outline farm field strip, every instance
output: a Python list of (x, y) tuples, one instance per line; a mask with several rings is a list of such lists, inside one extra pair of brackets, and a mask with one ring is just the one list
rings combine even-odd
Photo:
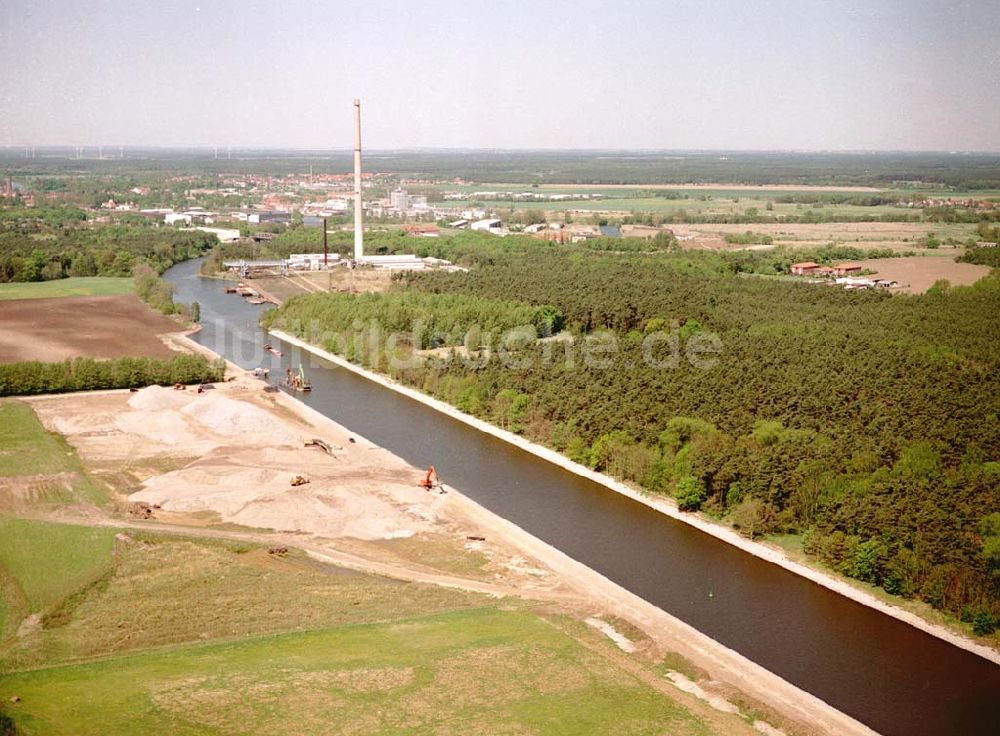
[[(130, 356), (168, 358), (177, 354), (156, 336), (184, 330), (183, 325), (153, 310), (132, 294), (117, 296), (104, 296), (29, 298), (5, 302), (0, 310), (0, 362), (9, 363), (30, 360), (54, 362), (80, 356), (101, 359)], [(47, 284), (31, 284), (29, 288), (46, 288)]]
[(122, 296), (135, 292), (133, 279), (126, 277), (70, 277), (70, 278), (39, 282), (21, 282), (0, 284), (0, 301), (62, 297)]

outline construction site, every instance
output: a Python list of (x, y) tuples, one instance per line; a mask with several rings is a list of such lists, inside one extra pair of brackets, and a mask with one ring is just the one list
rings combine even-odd
[(153, 386), (139, 391), (65, 396), (31, 400), (44, 426), (66, 437), (87, 464), (108, 474), (128, 511), (143, 518), (205, 525), (223, 523), (331, 538), (348, 537), (367, 541), (409, 538), (421, 534), (453, 532), (456, 539), (463, 538), (460, 520), (447, 508), (447, 495), (426, 492), (424, 474), (368, 442), (331, 423), (319, 429), (301, 416), (297, 404), (281, 394), (264, 393), (252, 377), (244, 376), (204, 391)]
[[(487, 656), (502, 670), (483, 679), (499, 686), (540, 676), (539, 681), (508, 695), (512, 704), (539, 692), (560, 702), (571, 693), (585, 691), (592, 676), (649, 689), (657, 700), (642, 708), (669, 708), (658, 717), (681, 718), (678, 733), (695, 733), (707, 724), (713, 733), (753, 733), (727, 685), (708, 690), (695, 682), (700, 675), (681, 659), (673, 660), (671, 680), (652, 669), (669, 652), (667, 640), (654, 639), (610, 612), (588, 583), (567, 569), (551, 567), (542, 546), (448, 486), (433, 468), (417, 468), (300, 403), (290, 393), (266, 390), (259, 377), (230, 364), (228, 381), (199, 387), (163, 387), (32, 398), (26, 401), (46, 431), (62, 438), (81, 464), (68, 472), (0, 478), (0, 516), (54, 529), (109, 529), (116, 547), (111, 593), (87, 590), (77, 617), (89, 632), (83, 639), (65, 639), (79, 628), (55, 629), (28, 608), (9, 607), (2, 653), (20, 667), (52, 660), (41, 659), (56, 643), (83, 665), (94, 655), (198, 637), (185, 618), (204, 631), (218, 627), (207, 620), (250, 622), (246, 633), (328, 625), (352, 609), (333, 591), (328, 613), (315, 612), (316, 583), (286, 595), (280, 618), (250, 613), (256, 606), (233, 602), (213, 607), (203, 600), (173, 614), (161, 606), (145, 623), (86, 618), (125, 615), (99, 612), (112, 605), (117, 587), (146, 581), (122, 600), (146, 600), (160, 586), (186, 601), (186, 577), (212, 561), (212, 544), (247, 545), (263, 554), (217, 567), (224, 579), (241, 575), (246, 563), (277, 584), (292, 584), (306, 572), (301, 556), (335, 576), (342, 570), (417, 587), (396, 591), (393, 605), (383, 603), (380, 592), (360, 611), (366, 621), (383, 620), (417, 594), (425, 611), (474, 605), (511, 612), (535, 610), (519, 627), (541, 614), (562, 638), (585, 645), (571, 657), (573, 672), (595, 672), (569, 683), (554, 665), (507, 659), (521, 648), (519, 638), (490, 654), (474, 647), (475, 656)], [(190, 715), (202, 724), (219, 724), (242, 706), (230, 698), (202, 702), (179, 680), (155, 680), (155, 701), (175, 718), (181, 697), (192, 698)], [(28, 713), (40, 713), (32, 687), (17, 678), (4, 680), (0, 669), (0, 694)], [(147, 569), (139, 578), (121, 577), (150, 554), (161, 556), (160, 570)], [(434, 681), (420, 694), (420, 701), (442, 697), (444, 682)], [(481, 696), (462, 691), (452, 705), (468, 709)], [(79, 491), (85, 478), (108, 490), (87, 496)], [(496, 614), (485, 613), (450, 636), (473, 630)], [(346, 579), (354, 589), (369, 578)], [(454, 663), (456, 677), (471, 663)], [(196, 652), (183, 661), (196, 667)], [(106, 687), (96, 675), (94, 688)], [(316, 682), (302, 685), (315, 693)]]

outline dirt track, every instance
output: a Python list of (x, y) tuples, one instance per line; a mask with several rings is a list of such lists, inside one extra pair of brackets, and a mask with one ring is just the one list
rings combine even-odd
[(129, 356), (141, 356), (165, 358), (175, 354), (157, 335), (181, 331), (178, 323), (154, 311), (135, 296), (67, 297), (5, 301), (0, 305), (0, 363), (10, 363), (28, 360), (57, 361), (79, 356), (101, 359)]

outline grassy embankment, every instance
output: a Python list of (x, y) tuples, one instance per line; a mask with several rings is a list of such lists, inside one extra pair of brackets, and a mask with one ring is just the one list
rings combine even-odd
[(29, 405), (13, 400), (1, 400), (0, 405), (0, 487), (7, 486), (13, 489), (15, 485), (21, 490), (0, 496), (0, 513), (18, 510), (22, 503), (29, 503), (35, 509), (49, 508), (52, 504), (81, 503), (104, 504), (107, 500), (105, 489), (88, 475), (75, 452), (60, 435), (48, 432), (40, 423)]
[(74, 592), (95, 582), (109, 570), (114, 534), (112, 530), (48, 524), (43, 522), (0, 516), (0, 566), (3, 570), (0, 593), (0, 631), (9, 637), (26, 617), (52, 609)]
[(47, 432), (27, 405), (14, 401), (2, 401), (0, 405), (0, 640), (12, 634), (24, 618), (54, 603), (69, 591), (100, 572), (87, 548), (103, 538), (103, 532), (95, 535), (71, 533), (53, 536), (45, 526), (4, 515), (27, 509), (46, 510), (72, 503), (103, 504), (106, 500), (105, 489), (84, 472), (83, 466), (76, 454), (60, 436)]
[(10, 300), (40, 298), (102, 296), (119, 296), (134, 293), (135, 287), (133, 279), (126, 277), (71, 277), (52, 281), (21, 283), (8, 283), (0, 284), (0, 300)]
[(477, 608), (396, 622), (281, 635), (230, 643), (197, 646), (96, 663), (19, 674), (0, 683), (0, 697), (17, 691), (30, 714), (17, 720), (21, 733), (120, 734), (142, 732), (243, 734), (249, 722), (257, 732), (316, 733), (369, 733), (454, 732), (482, 728), (490, 732), (566, 734), (603, 732), (692, 734), (709, 732), (680, 708), (530, 613)]

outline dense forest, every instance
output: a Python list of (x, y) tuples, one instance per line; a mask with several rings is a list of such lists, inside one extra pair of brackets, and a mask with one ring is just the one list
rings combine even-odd
[[(478, 416), (560, 450), (576, 461), (641, 485), (650, 492), (674, 495), (683, 509), (700, 510), (731, 523), (748, 535), (799, 534), (807, 551), (843, 573), (904, 596), (920, 598), (973, 624), (978, 633), (989, 633), (1000, 618), (1000, 332), (1000, 279), (995, 274), (970, 287), (943, 289), (921, 296), (846, 291), (808, 284), (733, 276), (746, 258), (755, 268), (775, 254), (740, 254), (735, 258), (709, 254), (606, 254), (581, 248), (554, 250), (544, 244), (508, 243), (482, 255), (469, 273), (421, 272), (405, 274), (387, 296), (296, 298), (269, 317), (273, 323), (316, 339), (316, 331), (344, 329), (347, 315), (359, 322), (388, 319), (394, 328), (409, 329), (408, 318), (389, 320), (396, 303), (434, 304), (430, 295), (461, 297), (462, 318), (447, 324), (449, 332), (476, 327), (477, 337), (464, 343), (478, 358), (500, 343), (501, 321), (475, 324), (500, 302), (513, 315), (512, 301), (550, 310), (567, 329), (560, 337), (517, 344), (518, 361), (441, 359), (395, 364), (369, 352), (351, 355)], [(713, 349), (702, 362), (689, 350)]]
[(288, 301), (280, 313), (270, 312), (264, 315), (264, 325), (290, 328), (316, 342), (331, 343), (377, 325), (382, 334), (410, 332), (408, 344), (418, 350), (463, 345), (469, 341), (480, 347), (480, 341), (468, 337), (471, 326), (476, 325), (479, 333), (498, 334), (524, 326), (531, 326), (530, 338), (551, 336), (563, 328), (563, 319), (558, 310), (550, 305), (537, 306), (500, 299), (488, 299), (452, 293), (445, 294), (408, 290), (400, 290), (385, 294), (365, 294), (355, 295), (344, 293), (300, 295)]
[(146, 264), (160, 273), (175, 263), (205, 254), (218, 242), (214, 234), (153, 227), (147, 222), (143, 225), (110, 225), (88, 226), (83, 211), (70, 207), (53, 208), (0, 210), (0, 266), (0, 282), (24, 282), (52, 280), (73, 276), (131, 276), (136, 264)]
[[(864, 185), (876, 187), (942, 185), (964, 189), (1000, 188), (1000, 157), (990, 153), (957, 155), (929, 152), (858, 152), (644, 151), (410, 150), (369, 151), (377, 157), (379, 170), (409, 178), (458, 179), (474, 182), (616, 184), (703, 183)], [(350, 150), (233, 150), (231, 158), (215, 158), (210, 150), (125, 148), (121, 158), (75, 159), (75, 151), (68, 148), (39, 149), (37, 158), (26, 159), (16, 151), (0, 151), (0, 161), (6, 170), (18, 176), (75, 176), (85, 179), (100, 175), (138, 178), (183, 172), (204, 175), (262, 173), (266, 174), (305, 173), (345, 173), (351, 171), (352, 161)]]
[[(498, 238), (489, 234), (467, 231), (436, 238), (414, 238), (399, 230), (375, 231), (364, 234), (366, 254), (414, 254), (420, 257), (443, 258), (463, 267), (486, 266), (518, 254), (527, 258), (546, 253), (582, 254), (595, 250), (616, 255), (633, 254), (674, 254), (674, 258), (663, 262), (667, 268), (692, 272), (723, 274), (727, 273), (788, 274), (793, 263), (806, 260), (829, 265), (838, 261), (911, 256), (915, 252), (880, 248), (862, 249), (851, 245), (829, 244), (812, 248), (791, 248), (781, 245), (763, 251), (739, 250), (717, 252), (697, 251), (682, 252), (674, 238), (596, 237), (574, 244), (561, 244), (521, 235)], [(317, 229), (300, 228), (288, 230), (264, 244), (230, 243), (215, 247), (202, 266), (202, 273), (211, 274), (222, 270), (222, 261), (227, 259), (282, 258), (296, 252), (315, 252), (322, 249), (322, 232)], [(330, 235), (328, 241), (329, 251), (348, 258), (353, 254), (353, 233), (338, 232)]]

